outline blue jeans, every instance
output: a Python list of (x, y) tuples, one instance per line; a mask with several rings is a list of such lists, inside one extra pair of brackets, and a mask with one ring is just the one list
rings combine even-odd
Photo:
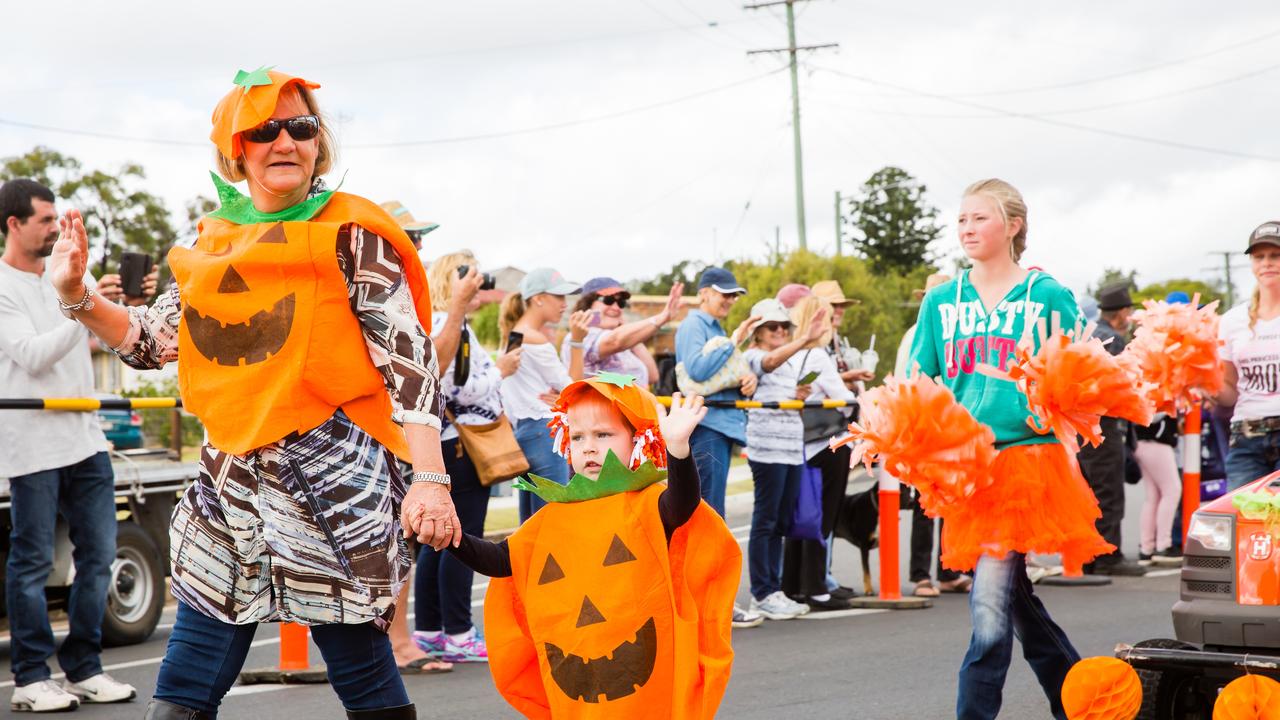
[[(471, 587), (475, 573), (449, 552), (436, 550), (425, 545), (420, 548), (415, 573), (415, 628), (424, 631), (444, 631), (450, 634), (461, 634), (472, 628)], [(489, 489), (481, 485), (474, 464), (469, 456), (458, 457), (459, 440), (455, 438), (441, 443), (446, 470), (452, 481), (451, 496), (464, 532), (476, 537), (482, 537), (489, 498)]]
[(1245, 437), (1241, 432), (1231, 432), (1230, 446), (1226, 460), (1225, 468), (1230, 490), (1234, 490), (1280, 469), (1280, 432), (1271, 432), (1255, 437)]
[(77, 682), (101, 673), (101, 626), (105, 612), (112, 565), (116, 551), (116, 524), (113, 471), (107, 452), (101, 452), (67, 467), (11, 478), (10, 483), (12, 532), (5, 580), (7, 605), (12, 639), (11, 664), (17, 687), (51, 678), (47, 661), (55, 652), (54, 636), (48, 620), (45, 585), (52, 568), (58, 515), (64, 516), (73, 548), (75, 575), (68, 602), (69, 634), (57, 650), (58, 662), (70, 681)]
[(718, 513), (724, 518), (726, 489), (732, 450), (735, 441), (720, 432), (700, 425), (692, 433), (689, 441), (692, 456), (699, 476), (701, 497)]
[[(222, 699), (238, 677), (258, 626), (254, 623), (235, 625), (208, 617), (179, 600), (177, 616), (158, 675), (154, 698), (202, 712), (216, 713)], [(386, 634), (376, 629), (372, 623), (346, 625), (338, 624), (312, 625), (309, 630), (326, 663), (328, 679), (347, 710), (357, 711), (399, 707), (410, 704)]]
[(754, 481), (754, 503), (748, 545), (748, 563), (751, 595), (759, 601), (782, 589), (783, 536), (790, 522), (790, 515), (804, 466), (749, 462)]
[[(548, 430), (546, 418), (523, 418), (515, 421), (514, 434), (517, 441), (530, 466), (529, 473), (537, 475), (566, 486), (570, 478), (570, 470), (567, 460), (555, 452), (553, 440)], [(540, 497), (525, 491), (517, 491), (519, 495), (519, 515), (521, 524), (546, 503)]]
[(1049, 699), (1052, 716), (1059, 720), (1066, 720), (1061, 700), (1062, 685), (1068, 671), (1080, 657), (1060, 627), (1056, 625), (1034, 592), (1026, 573), (1025, 556), (1019, 553), (1011, 553), (1000, 559), (983, 555), (978, 560), (969, 601), (973, 631), (970, 644), (960, 671), (957, 710), (957, 720), (994, 720), (999, 713), (1006, 675), (1011, 661), (1014, 635), (1022, 642), (1023, 653)]

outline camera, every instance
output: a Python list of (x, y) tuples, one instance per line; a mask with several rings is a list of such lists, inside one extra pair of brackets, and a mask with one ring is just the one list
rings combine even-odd
[[(479, 274), (482, 280), (479, 290), (491, 290), (495, 288), (496, 284), (494, 276), (489, 273), (481, 271)], [(470, 266), (464, 264), (457, 268), (458, 277), (462, 278), (466, 276), (470, 270)]]

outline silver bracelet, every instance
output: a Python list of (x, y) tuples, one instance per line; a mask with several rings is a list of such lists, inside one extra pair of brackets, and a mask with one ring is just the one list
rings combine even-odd
[(445, 473), (421, 471), (412, 472), (411, 480), (412, 484), (423, 483), (434, 483), (447, 487), (451, 487), (451, 480), (449, 475)]
[(59, 296), (58, 302), (60, 308), (65, 315), (76, 311), (85, 311), (92, 310), (95, 304), (92, 298), (93, 290), (85, 283), (85, 291), (84, 295), (79, 302), (69, 305), (63, 302)]
[(580, 349), (585, 347), (585, 343), (581, 341), (577, 341), (569, 340), (569, 344), (571, 348), (578, 348)]

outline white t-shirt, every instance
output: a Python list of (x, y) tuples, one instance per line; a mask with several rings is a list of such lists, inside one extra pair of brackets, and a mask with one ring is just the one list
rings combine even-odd
[[(95, 390), (88, 331), (79, 323), (62, 315), (58, 303), (58, 296), (46, 274), (40, 276), (19, 270), (0, 260), (0, 398), (93, 397)], [(0, 477), (8, 478), (73, 465), (109, 448), (96, 413), (35, 410), (0, 410)], [(91, 277), (85, 277), (90, 288), (96, 285)]]
[[(753, 409), (747, 411), (747, 455), (751, 461), (762, 463), (799, 465), (804, 463), (803, 422), (798, 412), (789, 410)], [(767, 351), (753, 347), (742, 353), (752, 372), (758, 376), (757, 390), (752, 399), (766, 402), (796, 399), (796, 385), (799, 378), (800, 354), (794, 355), (769, 373), (763, 370), (763, 360)]]
[(501, 393), (504, 409), (511, 420), (547, 418), (553, 417), (549, 406), (540, 399), (538, 395), (553, 391), (558, 392), (572, 382), (565, 366), (561, 361), (554, 346), (549, 343), (523, 344), (519, 367), (516, 372), (502, 380)]
[(1280, 415), (1280, 318), (1256, 321), (1253, 330), (1249, 329), (1248, 304), (1243, 304), (1230, 309), (1220, 320), (1219, 336), (1223, 341), (1220, 351), (1221, 357), (1235, 366), (1238, 376), (1238, 398), (1232, 417), (1232, 421), (1261, 419)]

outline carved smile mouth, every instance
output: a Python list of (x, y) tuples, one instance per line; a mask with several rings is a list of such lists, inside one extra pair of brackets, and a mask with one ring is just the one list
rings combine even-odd
[(289, 337), (294, 316), (295, 304), (295, 294), (291, 293), (275, 303), (269, 310), (259, 311), (243, 323), (227, 324), (211, 317), (206, 316), (189, 304), (183, 309), (183, 318), (186, 324), (186, 332), (201, 355), (221, 365), (230, 366), (248, 365), (264, 361), (281, 349)]
[(598, 703), (602, 694), (608, 700), (616, 700), (632, 694), (649, 680), (655, 664), (657, 651), (657, 637), (655, 621), (651, 617), (637, 632), (634, 640), (621, 643), (607, 656), (589, 659), (573, 654), (567, 654), (553, 643), (545, 643), (546, 653), (552, 676), (559, 688), (569, 697), (591, 703)]

